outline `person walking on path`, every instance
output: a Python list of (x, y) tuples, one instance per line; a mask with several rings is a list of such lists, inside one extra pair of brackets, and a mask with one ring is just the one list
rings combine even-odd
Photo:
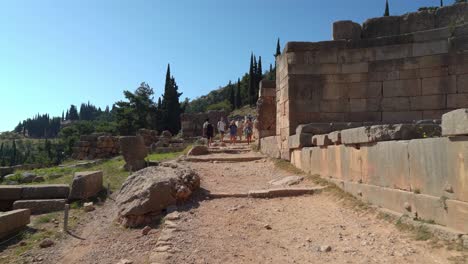
[(222, 116), (221, 119), (218, 121), (217, 126), (218, 131), (220, 134), (221, 138), (221, 142), (224, 142), (224, 139), (226, 127), (226, 122), (225, 124), (224, 119)]
[(237, 128), (236, 124), (234, 120), (232, 121), (231, 122), (229, 128), (230, 136), (230, 140), (232, 144), (235, 144), (236, 142), (237, 137), (237, 133), (238, 127)]
[(244, 124), (243, 120), (238, 120), (237, 119), (236, 124), (238, 131), (241, 131), (238, 134), (240, 142), (242, 141), (242, 135), (244, 131), (243, 128), (244, 130), (244, 126), (243, 122)]
[(209, 119), (206, 119), (204, 124), (203, 125), (203, 133), (205, 138), (206, 136), (207, 140), (207, 146), (210, 147), (210, 145), (212, 142), (212, 141), (214, 134), (214, 129), (213, 125), (209, 122)]
[(248, 145), (250, 145), (252, 139), (253, 129), (253, 124), (251, 118), (252, 117), (248, 117), (245, 122), (244, 125), (244, 130), (245, 136), (247, 140)]

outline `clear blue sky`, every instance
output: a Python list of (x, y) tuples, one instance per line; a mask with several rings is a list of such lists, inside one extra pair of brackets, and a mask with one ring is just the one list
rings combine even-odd
[[(230, 80), (235, 80), (248, 70), (250, 52), (262, 56), (264, 70), (272, 62), (277, 40), (280, 36), (282, 48), (287, 41), (315, 41), (331, 39), (332, 21), (349, 19), (362, 23), (365, 19), (382, 15), (384, 10), (384, 0), (328, 0), (324, 1), (300, 0), (183, 0), (74, 0), (5, 0), (0, 2), (0, 131), (12, 130), (19, 121), (38, 113), (47, 113), (58, 116), (70, 105), (88, 101), (103, 108), (123, 98), (122, 90), (133, 90), (143, 81), (149, 83), (158, 95), (162, 93), (167, 63), (171, 63), (171, 68), (184, 97), (195, 98), (225, 84)], [(416, 10), (420, 6), (438, 5), (440, 0), (390, 0), (391, 13), (397, 15)]]

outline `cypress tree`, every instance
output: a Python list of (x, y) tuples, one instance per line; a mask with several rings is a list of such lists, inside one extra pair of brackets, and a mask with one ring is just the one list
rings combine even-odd
[(16, 165), (17, 155), (16, 143), (14, 139), (13, 141), (12, 146), (12, 152), (10, 158), (10, 166), (12, 166)]
[(276, 52), (274, 56), (276, 57), (280, 55), (281, 55), (280, 43), (280, 39), (278, 37), (277, 42)]
[(252, 52), (250, 62), (249, 77), (248, 96), (248, 104), (253, 105), (253, 101), (254, 87), (255, 80), (254, 77), (254, 64), (253, 59), (254, 61), (254, 56)]
[(230, 80), (228, 86), (229, 87), (230, 97), (230, 101), (232, 108), (232, 109), (236, 109), (236, 105), (235, 94), (234, 87), (231, 82)]
[(440, 0), (440, 7), (443, 7), (443, 0)]
[(389, 7), (388, 0), (386, 0), (386, 2), (384, 16), (390, 16)]
[(236, 108), (239, 109), (241, 107), (242, 103), (241, 92), (240, 79), (239, 77), (237, 82), (236, 97)]
[(257, 67), (257, 71), (256, 78), (257, 76), (256, 85), (255, 102), (258, 100), (260, 86), (260, 82), (263, 78), (263, 71), (262, 67), (261, 56), (259, 56)]
[(179, 97), (183, 94), (178, 92), (178, 85), (176, 84), (175, 77), (171, 76), (170, 69), (170, 65), (168, 64), (167, 72), (166, 77), (165, 89), (162, 101), (162, 128), (170, 131), (174, 134), (178, 133), (180, 129), (180, 122), (181, 106), (179, 101)]

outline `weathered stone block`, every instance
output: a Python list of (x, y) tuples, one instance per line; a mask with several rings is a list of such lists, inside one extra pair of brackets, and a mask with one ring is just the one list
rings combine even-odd
[(288, 143), (289, 149), (296, 149), (304, 147), (309, 147), (311, 146), (312, 138), (313, 134), (303, 133), (302, 134), (298, 134), (290, 136), (289, 137)]
[(386, 17), (382, 17), (369, 19), (364, 22), (362, 31), (363, 38), (375, 38), (385, 36), (391, 36), (400, 34), (400, 18), (397, 16), (388, 16)]
[(400, 122), (398, 123), (407, 122), (411, 122), (422, 119), (422, 111), (403, 111), (399, 112), (383, 112), (382, 115), (382, 121), (385, 123), (395, 123)]
[(410, 190), (409, 170), (410, 170), (408, 158), (408, 141), (389, 141), (385, 142), (379, 142), (376, 144), (361, 147), (362, 162), (362, 182), (378, 186), (406, 190)]
[(312, 148), (310, 147), (306, 147), (301, 149), (301, 164), (302, 170), (310, 174), (311, 168), (313, 165), (311, 162), (311, 158)]
[(323, 134), (325, 135), (314, 135), (312, 138), (312, 145), (324, 147), (333, 144), (328, 138), (328, 134)]
[(446, 203), (448, 216), (447, 219), (447, 226), (464, 232), (468, 232), (468, 203), (454, 200), (447, 200)]
[(447, 97), (447, 108), (449, 109), (464, 108), (468, 107), (468, 93), (461, 93), (457, 94), (448, 94)]
[(443, 115), (442, 116), (442, 136), (447, 136), (468, 135), (468, 111), (467, 107), (449, 112)]
[(19, 231), (25, 227), (30, 223), (30, 211), (27, 209), (21, 209), (5, 212), (0, 212), (0, 239), (5, 238)]
[(69, 186), (65, 184), (50, 184), (48, 185), (28, 185), (22, 186), (21, 199), (27, 200), (40, 199), (64, 199), (68, 198), (70, 190)]
[(0, 200), (19, 200), (21, 197), (22, 187), (20, 186), (0, 186)]
[(333, 144), (337, 145), (341, 144), (341, 131), (336, 131), (332, 132), (328, 134), (328, 138)]
[(348, 94), (348, 87), (346, 84), (340, 83), (327, 83), (323, 86), (322, 91), (322, 97), (323, 99), (332, 100), (336, 100), (340, 99), (347, 98)]
[[(456, 93), (457, 86), (456, 83), (456, 76), (441, 76), (437, 77), (427, 78), (422, 79), (422, 95), (444, 94), (449, 93)], [(423, 70), (422, 68), (421, 71)]]
[(423, 124), (419, 125), (411, 124), (396, 124), (394, 125), (381, 125), (367, 126), (343, 130), (341, 131), (342, 143), (345, 144), (354, 144), (369, 143), (381, 141), (398, 140), (407, 140), (417, 138), (421, 138), (425, 135), (440, 135), (440, 126), (436, 124)]
[(445, 109), (446, 107), (446, 95), (428, 95), (426, 96), (422, 96), (410, 97), (410, 109), (413, 110), (428, 110), (441, 109)]
[(369, 98), (367, 99), (349, 99), (350, 109), (351, 112), (366, 112), (368, 111), (373, 112), (380, 111), (381, 109), (381, 102), (382, 98)]
[(422, 56), (433, 55), (448, 53), (449, 49), (449, 45), (447, 40), (440, 40), (438, 41), (429, 42), (423, 43), (414, 43), (413, 46), (412, 55), (416, 57)]
[(338, 21), (333, 23), (333, 39), (336, 40), (344, 39), (349, 40), (357, 40), (361, 38), (361, 31), (362, 33), (361, 25), (352, 21), (346, 20), (348, 21)]
[(383, 111), (406, 111), (410, 109), (410, 101), (409, 97), (390, 97), (388, 98), (383, 98), (382, 101), (381, 106)]
[(347, 112), (348, 110), (349, 104), (348, 100), (344, 99), (340, 99), (342, 100), (321, 100), (320, 103), (320, 111), (323, 112), (330, 113), (334, 113)]
[(357, 63), (349, 63), (351, 64), (346, 63), (341, 65), (342, 66), (341, 71), (344, 74), (361, 73), (365, 73), (369, 72), (369, 64), (366, 62), (359, 62)]
[(381, 97), (382, 95), (382, 82), (359, 82), (355, 83), (350, 83), (348, 84), (348, 88), (347, 90), (349, 98), (372, 98)]
[(41, 214), (64, 210), (65, 205), (67, 200), (63, 199), (42, 199), (40, 200), (19, 200), (14, 202), (13, 204), (13, 208), (14, 210), (19, 209), (29, 209), (31, 212), (31, 214)]
[(400, 34), (412, 33), (413, 32), (430, 30), (435, 28), (435, 12), (426, 10), (424, 11), (408, 13), (400, 17)]
[(136, 171), (141, 169), (145, 167), (146, 165), (145, 159), (148, 153), (148, 151), (141, 136), (125, 136), (120, 138), (119, 143), (120, 141), (120, 147), (122, 151), (122, 155), (123, 155), (126, 162), (125, 167), (128, 170), (132, 171)]
[[(466, 75), (460, 75), (456, 77), (456, 91), (454, 88), (450, 89), (448, 93), (456, 93), (457, 90), (459, 94), (460, 93), (468, 93), (468, 74), (464, 74)], [(454, 77), (456, 76), (452, 76), (450, 77)]]
[(71, 188), (69, 199), (74, 200), (82, 200), (90, 198), (95, 196), (102, 190), (103, 186), (103, 171), (90, 171), (88, 172), (76, 172), (74, 176)]
[(411, 57), (413, 52), (412, 48), (413, 48), (412, 44), (403, 44), (399, 45), (394, 45), (377, 47), (375, 48), (376, 56), (376, 60), (388, 60), (399, 59), (409, 57)]
[(388, 97), (409, 96), (416, 96), (421, 95), (421, 80), (419, 79), (411, 79), (407, 80), (403, 80), (385, 81), (383, 83), (383, 93), (384, 97)]
[(260, 151), (270, 157), (276, 158), (280, 158), (280, 154), (278, 138), (275, 136), (271, 136), (273, 137), (269, 137), (261, 138), (260, 141)]

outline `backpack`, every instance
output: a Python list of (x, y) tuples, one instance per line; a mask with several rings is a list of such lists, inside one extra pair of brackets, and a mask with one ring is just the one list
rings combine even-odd
[(207, 133), (211, 133), (213, 130), (213, 126), (210, 122), (207, 126)]

